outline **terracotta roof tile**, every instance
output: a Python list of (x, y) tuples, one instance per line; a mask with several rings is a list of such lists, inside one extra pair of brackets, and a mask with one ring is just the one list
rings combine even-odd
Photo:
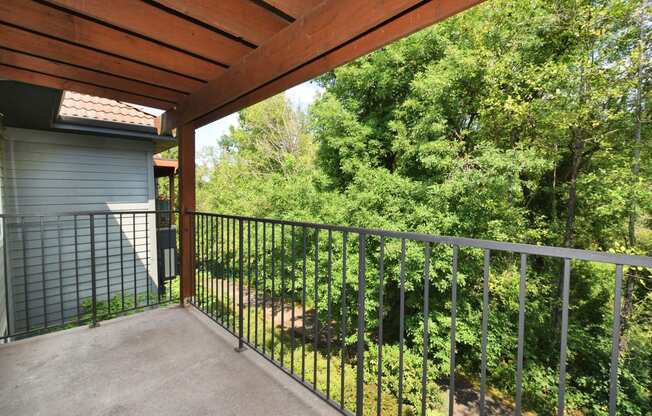
[(155, 117), (130, 104), (105, 98), (97, 97), (64, 90), (64, 93), (59, 112), (59, 115), (65, 117), (72, 117), (142, 126), (155, 127)]

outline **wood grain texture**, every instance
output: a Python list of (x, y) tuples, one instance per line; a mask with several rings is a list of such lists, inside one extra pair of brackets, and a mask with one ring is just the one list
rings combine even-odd
[(289, 22), (270, 11), (250, 1), (236, 0), (195, 0), (191, 2), (183, 0), (156, 0), (156, 2), (181, 13), (256, 45), (264, 44), (268, 39), (287, 26)]
[[(20, 0), (3, 0), (0, 4), (0, 21), (43, 34), (77, 45), (112, 54), (186, 76), (206, 81), (214, 78), (224, 72), (225, 68), (215, 63), (207, 61), (144, 39), (62, 11), (36, 2)], [(242, 54), (234, 54), (230, 56), (225, 56), (225, 64), (231, 63), (240, 58)]]
[(170, 103), (177, 103), (186, 95), (179, 92), (131, 80), (86, 69), (63, 63), (53, 61), (6, 49), (0, 48), (0, 63), (6, 65), (28, 70), (36, 71), (57, 77), (67, 79), (71, 79), (86, 83), (149, 97)]
[(194, 91), (203, 86), (203, 82), (127, 60), (54, 39), (0, 23), (0, 46), (14, 50), (23, 51), (36, 56), (83, 67), (110, 74), (144, 82), (184, 92)]
[[(145, 2), (130, 0), (111, 0), (111, 7), (107, 7), (106, 0), (48, 0), (48, 2), (107, 23), (158, 41), (193, 53), (212, 60), (226, 63), (233, 62), (250, 52), (251, 48), (238, 41), (234, 40), (180, 17)], [(240, 16), (241, 21), (245, 16)]]

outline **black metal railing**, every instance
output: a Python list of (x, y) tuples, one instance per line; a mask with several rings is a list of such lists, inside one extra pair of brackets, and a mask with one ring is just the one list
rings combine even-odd
[(3, 322), (5, 331), (0, 331), (0, 341), (12, 340), (84, 324), (96, 325), (101, 320), (169, 303), (179, 302), (176, 258), (175, 254), (156, 248), (162, 246), (175, 248), (177, 242), (164, 239), (177, 239), (174, 232), (166, 233), (163, 241), (157, 241), (157, 231), (166, 228), (173, 230), (177, 213), (170, 211), (108, 211), (104, 212), (81, 212), (50, 215), (0, 215), (2, 251), (2, 288), (4, 292)]
[[(597, 262), (613, 268), (614, 281), (612, 347), (609, 378), (608, 414), (615, 415), (617, 406), (618, 356), (623, 270), (626, 266), (652, 268), (652, 258), (561, 248), (422, 234), (276, 220), (198, 212), (189, 214), (195, 247), (192, 305), (237, 337), (239, 351), (248, 346), (344, 414), (384, 413), (384, 401), (396, 400), (397, 414), (402, 415), (407, 405), (407, 386), (420, 385), (410, 405), (413, 413), (425, 415), (429, 407), (429, 366), (435, 357), (430, 357), (431, 287), (444, 284), (449, 293), (449, 342), (448, 414), (453, 415), (458, 374), (458, 331), (459, 277), (464, 264), (464, 276), (474, 272), (465, 265), (477, 262), (480, 286), (468, 289), (463, 296), (477, 298), (480, 337), (478, 371), (479, 408), (482, 415), (487, 411), (490, 283), (492, 261), (513, 262), (518, 285), (517, 345), (515, 355), (513, 412), (519, 416), (522, 407), (528, 273), (543, 261), (560, 263), (558, 339), (553, 340), (558, 352), (557, 414), (564, 414), (565, 408), (570, 289), (573, 262)], [(382, 391), (385, 339), (398, 342), (398, 373), (394, 399)], [(404, 357), (408, 343), (412, 349), (421, 349), (419, 373), (409, 372)], [(423, 323), (419, 334), (406, 334), (406, 318), (412, 321), (417, 313)], [(406, 293), (422, 289), (422, 303), (406, 305)], [(391, 303), (386, 300), (390, 291), (399, 295)], [(369, 367), (377, 374), (369, 379)]]

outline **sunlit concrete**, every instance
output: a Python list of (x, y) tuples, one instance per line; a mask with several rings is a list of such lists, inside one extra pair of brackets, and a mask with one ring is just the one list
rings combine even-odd
[(0, 415), (176, 415), (334, 415), (339, 413), (252, 351), (238, 353), (233, 350), (237, 340), (192, 308), (170, 307), (104, 322), (97, 328), (76, 328), (0, 346)]

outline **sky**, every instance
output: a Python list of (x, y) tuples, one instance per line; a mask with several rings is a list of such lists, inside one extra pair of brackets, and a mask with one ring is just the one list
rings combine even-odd
[[(216, 145), (219, 139), (228, 132), (231, 126), (236, 126), (238, 122), (238, 116), (236, 112), (232, 114), (214, 122), (206, 125), (196, 130), (195, 134), (196, 146), (196, 154), (199, 156), (202, 150), (207, 147)], [(314, 101), (323, 89), (311, 80), (302, 84), (296, 86), (284, 92), (292, 104), (301, 109), (306, 110), (310, 104)], [(144, 110), (156, 115), (160, 115), (164, 111), (156, 109), (144, 107)]]
[[(228, 132), (230, 127), (237, 125), (238, 119), (236, 112), (219, 120), (197, 129), (195, 134), (196, 140), (196, 147), (198, 155), (202, 149), (212, 145), (216, 145), (218, 140), (226, 133)], [(315, 99), (321, 91), (321, 87), (310, 81), (294, 87), (286, 91), (286, 95), (293, 104), (297, 107), (305, 110)]]

